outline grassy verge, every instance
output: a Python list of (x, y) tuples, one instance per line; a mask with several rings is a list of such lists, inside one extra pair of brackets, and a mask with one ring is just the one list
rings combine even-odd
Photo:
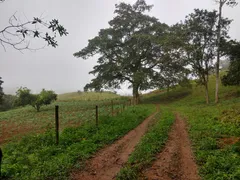
[[(240, 179), (240, 86), (230, 87), (231, 86), (225, 87), (220, 85), (219, 93), (220, 101), (218, 104), (214, 104), (215, 90), (215, 76), (210, 76), (209, 88), (210, 104), (206, 106), (204, 94), (206, 92), (202, 86), (197, 86), (193, 83), (192, 93), (185, 97), (181, 95), (185, 90), (177, 89), (169, 94), (166, 100), (167, 94), (161, 93), (150, 96), (146, 96), (145, 101), (157, 101), (165, 103), (165, 98), (168, 105), (168, 107), (177, 111), (187, 118), (189, 127), (189, 134), (192, 142), (192, 146), (198, 166), (199, 174), (203, 180), (234, 180)], [(175, 98), (176, 101), (172, 101), (171, 98)]]
[(216, 179), (220, 180), (231, 179), (240, 179), (240, 143), (239, 139), (240, 135), (240, 126), (234, 123), (219, 121), (223, 111), (226, 107), (225, 105), (220, 105), (218, 106), (201, 106), (195, 107), (183, 106), (177, 110), (187, 117), (190, 128), (189, 134), (192, 141), (195, 155), (197, 163), (199, 167), (199, 173), (202, 179)]
[(99, 149), (105, 145), (111, 143), (122, 136), (142, 122), (145, 118), (155, 111), (155, 107), (151, 105), (142, 106), (130, 107), (122, 113), (114, 117), (100, 117), (99, 127), (98, 131), (92, 124), (85, 124), (84, 126), (72, 128), (66, 128), (60, 135), (60, 145), (56, 146), (54, 142), (54, 131), (49, 131), (48, 133), (37, 135), (24, 137), (23, 139), (16, 143), (10, 143), (3, 147), (3, 155), (4, 155), (2, 167), (2, 174), (5, 178), (20, 179), (68, 179), (69, 170), (75, 165), (74, 168), (84, 168), (84, 161)]
[(194, 87), (191, 95), (169, 105), (172, 108), (176, 110), (186, 117), (190, 128), (189, 133), (192, 143), (193, 149), (198, 167), (200, 176), (205, 180), (211, 180), (240, 179), (240, 107), (239, 87), (226, 87), (220, 86), (220, 103), (216, 104), (214, 102), (214, 98), (215, 78), (211, 76), (209, 85), (210, 101), (209, 105), (205, 105), (204, 90), (201, 86)]
[(155, 118), (157, 119), (156, 124), (151, 127), (148, 132), (142, 139), (135, 149), (135, 150), (131, 155), (129, 159), (127, 164), (121, 170), (117, 177), (118, 180), (133, 180), (138, 179), (138, 173), (145, 167), (151, 164), (151, 162), (155, 159), (156, 153), (160, 152), (164, 145), (168, 137), (168, 133), (172, 124), (173, 124), (174, 120), (174, 116), (172, 112), (168, 109), (165, 107), (162, 108), (162, 113), (158, 113), (158, 114)]

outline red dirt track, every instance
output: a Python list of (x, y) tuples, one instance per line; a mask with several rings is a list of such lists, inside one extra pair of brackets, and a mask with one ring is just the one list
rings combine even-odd
[(169, 139), (164, 148), (162, 152), (157, 155), (157, 159), (150, 168), (147, 169), (142, 172), (142, 177), (139, 179), (158, 180), (198, 180), (200, 179), (198, 175), (197, 167), (194, 161), (193, 155), (191, 149), (190, 141), (188, 137), (188, 133), (187, 133), (185, 121), (180, 118), (179, 115), (176, 115), (176, 121), (173, 126), (169, 135)]
[(86, 168), (82, 171), (76, 171), (71, 174), (71, 178), (73, 179), (84, 180), (110, 180), (114, 179), (117, 174), (120, 170), (123, 165), (127, 162), (129, 155), (133, 152), (135, 147), (147, 130), (151, 119), (158, 113), (156, 112), (145, 120), (137, 127), (133, 130), (117, 141), (109, 146), (101, 150), (92, 158), (86, 163)]

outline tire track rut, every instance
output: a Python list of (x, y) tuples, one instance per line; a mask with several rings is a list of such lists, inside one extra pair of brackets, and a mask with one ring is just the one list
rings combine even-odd
[(157, 112), (156, 112), (146, 119), (138, 126), (134, 129), (132, 130), (123, 137), (118, 140), (114, 143), (99, 151), (94, 157), (87, 161), (86, 166), (86, 168), (82, 171), (74, 172), (70, 175), (72, 179), (87, 180), (109, 180), (114, 179), (117, 174), (120, 170), (123, 165), (127, 162), (129, 155), (133, 152), (136, 145), (137, 145), (141, 138), (146, 132), (148, 128), (148, 126), (150, 122), (158, 112), (159, 111), (159, 107), (157, 105)]

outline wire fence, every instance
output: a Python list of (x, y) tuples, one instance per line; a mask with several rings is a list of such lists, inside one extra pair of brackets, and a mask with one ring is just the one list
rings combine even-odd
[[(133, 103), (131, 99), (125, 99), (123, 100), (112, 100), (95, 103), (95, 105), (91, 104), (87, 104), (86, 106), (83, 105), (79, 107), (76, 107), (76, 105), (70, 105), (69, 104), (70, 108), (64, 103), (59, 102), (55, 104), (54, 109), (51, 107), (47, 110), (48, 114), (47, 114), (49, 117), (49, 110), (54, 116), (50, 117), (51, 121), (51, 126), (50, 128), (48, 124), (48, 129), (44, 128), (40, 131), (41, 133), (50, 129), (54, 128), (55, 130), (55, 142), (57, 146), (59, 143), (59, 137), (60, 131), (70, 126), (80, 126), (84, 124), (85, 123), (91, 123), (98, 128), (101, 115), (102, 116), (115, 116), (120, 113), (124, 111), (126, 107), (133, 105)], [(75, 114), (74, 119), (79, 119), (75, 125), (71, 124), (71, 121), (66, 121), (66, 118), (64, 123), (60, 122), (66, 117), (64, 116), (69, 116), (69, 110), (67, 109), (66, 111), (66, 107), (70, 109), (73, 107), (78, 109), (74, 109), (74, 113), (70, 115)], [(0, 180), (1, 178), (1, 167), (3, 154), (0, 146)], [(80, 122), (83, 121), (81, 116), (81, 115), (85, 113), (86, 113), (91, 116), (89, 116), (85, 117), (90, 119)], [(35, 117), (36, 116), (40, 115), (37, 113), (35, 113)], [(44, 109), (41, 115), (44, 115)], [(33, 128), (31, 132), (35, 131)], [(12, 137), (8, 139), (11, 140)]]

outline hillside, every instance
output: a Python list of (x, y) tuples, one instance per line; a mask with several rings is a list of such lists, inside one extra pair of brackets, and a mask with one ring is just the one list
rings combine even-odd
[(179, 87), (171, 91), (169, 95), (160, 93), (157, 95), (150, 95), (143, 97), (143, 101), (148, 103), (152, 102), (154, 103), (158, 102), (178, 113), (187, 121), (189, 128), (188, 130), (192, 144), (192, 147), (198, 167), (199, 175), (204, 179), (239, 179), (240, 177), (239, 169), (240, 165), (240, 87), (228, 87), (220, 86), (220, 104), (214, 104), (214, 97), (215, 77), (211, 75), (209, 84), (210, 100), (210, 105), (205, 105), (204, 88), (200, 86), (193, 85), (192, 91)]
[(111, 92), (70, 92), (72, 93), (59, 94), (58, 96), (58, 100), (61, 101), (71, 100), (72, 101), (89, 101), (104, 100), (118, 98), (121, 96)]

